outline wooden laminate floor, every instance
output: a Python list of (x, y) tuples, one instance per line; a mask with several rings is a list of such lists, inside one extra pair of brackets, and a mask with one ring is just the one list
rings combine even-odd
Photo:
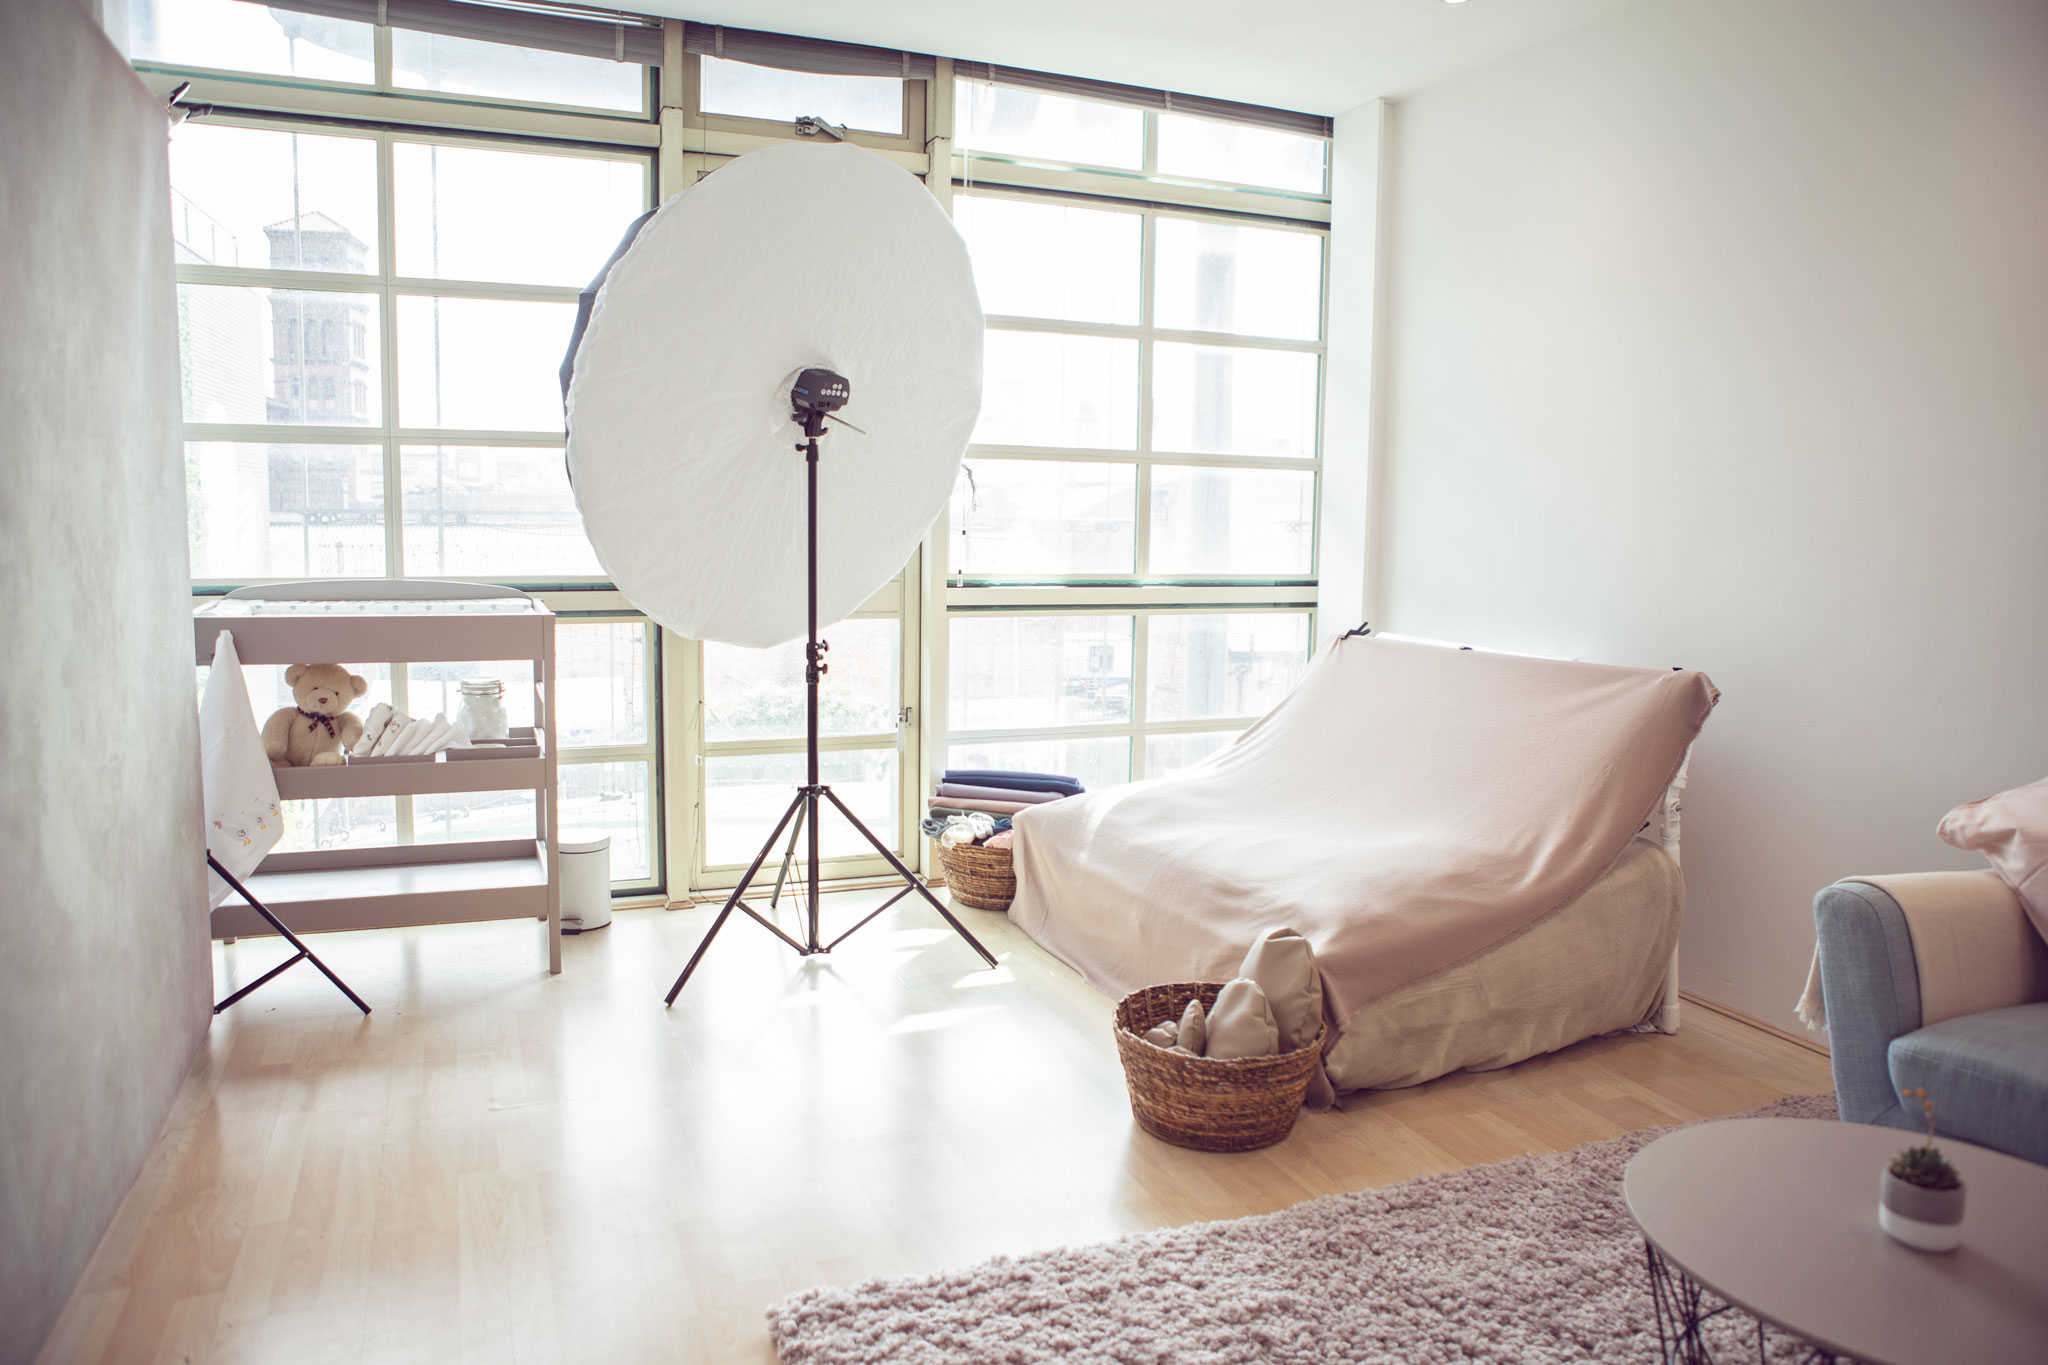
[[(565, 973), (550, 979), (532, 921), (322, 935), (315, 947), (376, 1009), (366, 1021), (303, 964), (217, 1020), (147, 1164), (42, 1353), (49, 1362), (772, 1361), (761, 1310), (799, 1287), (959, 1266), (992, 1255), (1277, 1209), (1308, 1198), (1715, 1114), (1830, 1087), (1825, 1058), (1744, 1024), (1689, 1006), (1680, 1034), (1611, 1036), (1509, 1069), (1352, 1099), (1341, 1113), (1305, 1114), (1288, 1142), (1261, 1153), (1222, 1157), (1167, 1148), (1134, 1129), (1108, 1027), (1112, 1006), (996, 914), (962, 911), (1003, 963), (991, 972), (928, 913), (899, 906), (824, 959), (798, 960), (749, 922), (732, 922), (674, 1010), (660, 999), (711, 915), (707, 909), (621, 911), (609, 928), (565, 942)], [(274, 940), (215, 947), (222, 993), (282, 956)], [(849, 925), (877, 896), (856, 891), (824, 898), (827, 920)]]

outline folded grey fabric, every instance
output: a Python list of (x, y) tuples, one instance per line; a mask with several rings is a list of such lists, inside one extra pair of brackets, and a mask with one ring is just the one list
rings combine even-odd
[(1044, 791), (1067, 795), (1080, 795), (1085, 787), (1077, 780), (1069, 776), (1007, 770), (946, 769), (942, 778), (943, 782), (996, 787), (1012, 790)]
[(1207, 1017), (1207, 1057), (1219, 1059), (1253, 1058), (1277, 1055), (1279, 1048), (1279, 1031), (1267, 998), (1255, 981), (1240, 977), (1224, 985)]
[(1178, 1028), (1176, 1023), (1163, 1023), (1155, 1026), (1142, 1035), (1145, 1041), (1159, 1047), (1170, 1049), (1178, 1045)]
[(1204, 1012), (1199, 998), (1189, 1001), (1180, 1019), (1177, 1032), (1178, 1045), (1197, 1057), (1206, 1054), (1207, 1030)]

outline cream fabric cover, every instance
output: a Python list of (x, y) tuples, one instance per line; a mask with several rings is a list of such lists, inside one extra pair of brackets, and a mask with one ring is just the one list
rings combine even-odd
[(1350, 1016), (1324, 1062), (1335, 1086), (1345, 1090), (1411, 1086), (1460, 1069), (1496, 1070), (1590, 1037), (1630, 1027), (1650, 1018), (1662, 1003), (1669, 959), (1678, 939), (1685, 897), (1679, 867), (1658, 847), (1637, 839), (1593, 889), (1518, 937), (1432, 978), (1402, 988)]
[(1956, 1017), (2048, 998), (2048, 946), (2033, 929), (2015, 891), (1991, 871), (1947, 872), (1881, 875), (1850, 878), (1882, 889), (1899, 905), (1910, 935), (1919, 982), (1922, 1027)]
[[(1250, 943), (1274, 923), (1294, 925), (1310, 942), (1322, 974), (1326, 1013), (1341, 1029), (1370, 1004), (1513, 940), (1586, 893), (1624, 851), (1663, 795), (1718, 694), (1704, 675), (1498, 655), (1362, 637), (1332, 643), (1274, 711), (1211, 761), (1171, 777), (1093, 792), (1019, 812), (1014, 850), (1019, 886), (1009, 917), (1104, 992), (1115, 995), (1158, 981), (1231, 979)], [(1620, 989), (1567, 961), (1570, 982), (1591, 997)], [(1332, 1069), (1340, 1088), (1360, 1082)]]

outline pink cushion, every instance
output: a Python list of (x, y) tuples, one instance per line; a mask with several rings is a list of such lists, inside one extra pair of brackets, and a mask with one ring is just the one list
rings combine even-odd
[(1939, 837), (1953, 846), (1983, 852), (2001, 878), (2015, 891), (2036, 931), (2048, 940), (2048, 778), (2031, 784), (1961, 805), (1945, 815), (1938, 828)]

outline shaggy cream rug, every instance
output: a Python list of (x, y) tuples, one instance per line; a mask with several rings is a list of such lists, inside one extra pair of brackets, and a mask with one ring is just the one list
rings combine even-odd
[[(1667, 1129), (1658, 1127), (1552, 1154), (1530, 1155), (1372, 1190), (1321, 1198), (1272, 1214), (1143, 1234), (1100, 1245), (1001, 1258), (962, 1271), (803, 1291), (768, 1309), (769, 1328), (784, 1365), (1115, 1363), (1119, 1365), (1364, 1362), (1411, 1365), (1483, 1361), (1538, 1365), (1656, 1360), (1657, 1339), (1640, 1238), (1622, 1203), (1621, 1176), (1632, 1154)], [(1831, 1095), (1790, 1097), (1751, 1112), (1757, 1116), (1834, 1118)], [(1732, 1314), (1717, 1321), (1731, 1346), (1752, 1320)], [(1796, 1344), (1774, 1335), (1773, 1358), (1797, 1359)]]

